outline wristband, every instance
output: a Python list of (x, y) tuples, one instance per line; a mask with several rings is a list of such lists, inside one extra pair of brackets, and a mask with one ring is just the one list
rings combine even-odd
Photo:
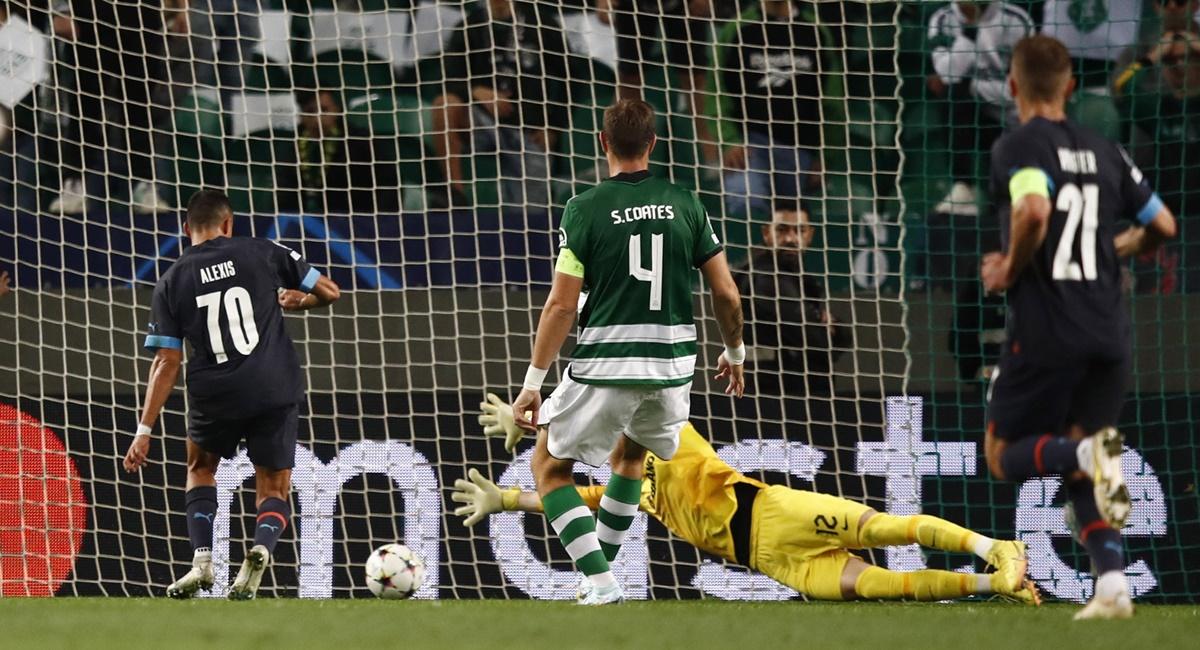
[(513, 487), (502, 490), (501, 495), (501, 502), (503, 511), (510, 512), (518, 509), (518, 503), (522, 490), (518, 487)]
[(741, 343), (735, 348), (726, 347), (723, 353), (724, 358), (732, 365), (738, 366), (744, 364), (746, 357), (746, 348), (744, 343)]
[(540, 392), (545, 378), (549, 369), (538, 369), (530, 365), (527, 370), (523, 383), (523, 388), (527, 390), (531, 390), (536, 392)]
[(152, 435), (152, 428), (144, 424), (139, 424), (136, 431), (135, 437), (144, 436), (148, 436)]

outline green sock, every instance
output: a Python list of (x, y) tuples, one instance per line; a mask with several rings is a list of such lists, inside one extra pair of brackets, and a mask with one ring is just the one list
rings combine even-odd
[(613, 473), (600, 502), (600, 507), (597, 514), (598, 521), (596, 530), (600, 545), (608, 562), (614, 561), (620, 549), (626, 534), (636, 515), (641, 495), (642, 479), (632, 479)]
[(543, 508), (547, 519), (558, 535), (567, 552), (579, 570), (591, 579), (594, 585), (602, 587), (614, 584), (615, 580), (597, 538), (595, 520), (574, 485), (556, 489), (542, 498)]

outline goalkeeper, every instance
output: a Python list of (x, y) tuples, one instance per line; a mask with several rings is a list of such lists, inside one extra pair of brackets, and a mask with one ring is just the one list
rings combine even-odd
[[(821, 600), (892, 599), (935, 601), (974, 595), (998, 594), (1024, 603), (1041, 604), (1036, 585), (1026, 578), (1025, 546), (1022, 542), (993, 540), (939, 518), (926, 515), (896, 516), (876, 511), (864, 505), (834, 496), (763, 483), (745, 476), (721, 460), (709, 442), (689, 423), (684, 425), (677, 454), (668, 461), (648, 453), (639, 509), (658, 519), (672, 533), (707, 553), (760, 572), (812, 598)], [(936, 570), (896, 572), (868, 564), (849, 550), (913, 544), (951, 552), (973, 553), (996, 568), (992, 574), (970, 574)], [(454, 511), (471, 527), (491, 513), (506, 511), (542, 512), (538, 494), (515, 487), (501, 488), (472, 468), (468, 480), (458, 479), (450, 499), (463, 505)], [(479, 420), (487, 435), (506, 436), (506, 450), (512, 451), (524, 432), (513, 423), (512, 407), (490, 393)], [(589, 508), (597, 509), (604, 492), (604, 486), (578, 488)]]

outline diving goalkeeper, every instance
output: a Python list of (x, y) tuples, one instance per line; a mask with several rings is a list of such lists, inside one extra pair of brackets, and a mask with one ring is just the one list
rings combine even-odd
[[(994, 540), (939, 518), (926, 515), (896, 516), (876, 511), (864, 505), (834, 496), (763, 483), (745, 476), (721, 460), (709, 442), (690, 423), (684, 425), (677, 454), (668, 461), (648, 453), (639, 509), (658, 519), (669, 531), (701, 550), (762, 573), (808, 597), (821, 600), (888, 599), (935, 601), (974, 595), (998, 594), (1028, 604), (1041, 604), (1037, 587), (1026, 576), (1025, 546), (1022, 542)], [(897, 572), (868, 564), (849, 550), (913, 544), (951, 552), (973, 553), (996, 568), (991, 574), (970, 574), (936, 570)], [(472, 468), (468, 480), (458, 479), (450, 499), (463, 505), (454, 511), (470, 527), (491, 514), (503, 511), (542, 512), (538, 494), (515, 487), (501, 488)], [(479, 420), (487, 435), (506, 436), (506, 449), (512, 452), (523, 433), (514, 423), (511, 406), (489, 393)], [(604, 486), (578, 488), (589, 508), (597, 509), (604, 492)]]

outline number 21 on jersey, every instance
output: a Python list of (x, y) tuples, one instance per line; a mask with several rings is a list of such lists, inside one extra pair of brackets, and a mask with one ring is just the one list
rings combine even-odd
[(211, 350), (218, 364), (229, 361), (220, 324), (220, 308), (223, 303), (228, 323), (230, 337), (236, 350), (243, 355), (249, 355), (259, 343), (259, 333), (257, 329), (250, 294), (244, 287), (234, 286), (224, 292), (216, 291), (196, 296), (196, 306), (206, 309), (206, 320)]
[[(1097, 267), (1097, 244), (1099, 187), (1091, 182), (1080, 187), (1068, 182), (1058, 193), (1056, 204), (1058, 210), (1066, 213), (1067, 218), (1057, 246), (1052, 266), (1052, 279), (1065, 281), (1096, 280), (1098, 276)], [(1079, 244), (1080, 258), (1077, 262), (1074, 258), (1074, 245), (1078, 231), (1080, 239)]]

